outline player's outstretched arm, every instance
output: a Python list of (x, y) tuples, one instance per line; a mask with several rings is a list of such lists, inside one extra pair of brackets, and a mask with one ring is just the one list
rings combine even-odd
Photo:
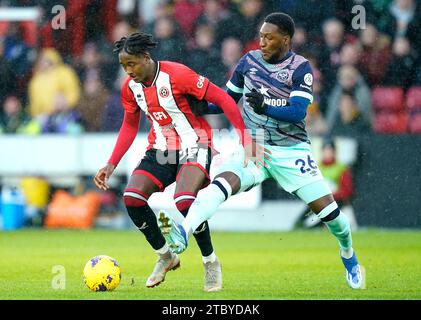
[(265, 115), (278, 120), (294, 123), (297, 123), (301, 121), (305, 118), (308, 105), (310, 104), (310, 99), (302, 97), (291, 97), (287, 105), (283, 107), (276, 107), (270, 106), (264, 103), (264, 95), (254, 89), (250, 92), (245, 94), (246, 100), (253, 109), (255, 113)]
[(217, 86), (210, 82), (204, 98), (208, 101), (220, 107), (223, 111), (228, 119), (236, 130), (240, 137), (243, 145), (244, 146), (250, 143), (252, 139), (247, 130), (239, 110), (235, 102), (230, 95), (229, 95), (223, 90)]
[(237, 101), (229, 94), (212, 83), (209, 83), (209, 86), (205, 96), (206, 100), (220, 107), (236, 130), (241, 139), (242, 144), (245, 149), (245, 157), (244, 166), (246, 166), (249, 159), (255, 163), (258, 168), (265, 164), (264, 159), (271, 160), (268, 156), (270, 152), (255, 142), (250, 135), (245, 125), (242, 117), (237, 105), (238, 99)]
[(107, 165), (100, 169), (97, 173), (94, 178), (94, 181), (96, 185), (99, 189), (104, 190), (104, 191), (109, 189), (108, 182), (108, 180), (111, 175), (114, 171), (116, 167), (112, 164), (107, 164)]
[(125, 111), (123, 120), (122, 125), (119, 132), (118, 137), (111, 156), (106, 165), (98, 171), (93, 180), (96, 185), (99, 189), (106, 190), (109, 188), (107, 182), (109, 178), (117, 166), (121, 159), (130, 147), (136, 137), (139, 128), (140, 116), (140, 110), (133, 113)]
[[(209, 103), (206, 112), (206, 114), (220, 114), (224, 112), (220, 107), (212, 103)], [(236, 103), (238, 103), (242, 97), (242, 94), (237, 93), (227, 88), (226, 92), (229, 95), (233, 98)]]

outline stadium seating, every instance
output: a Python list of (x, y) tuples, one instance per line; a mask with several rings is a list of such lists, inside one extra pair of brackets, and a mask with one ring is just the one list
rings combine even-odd
[(408, 125), (409, 131), (409, 133), (416, 134), (421, 134), (421, 110), (420, 108), (420, 112), (412, 114), (409, 115)]
[(399, 87), (378, 87), (373, 89), (372, 94), (372, 105), (374, 113), (374, 123), (373, 128), (376, 133), (399, 134), (406, 133), (408, 130), (408, 116), (406, 112), (406, 108), (405, 93), (403, 89)]
[(408, 91), (406, 95), (406, 105), (407, 107), (409, 112), (420, 112), (421, 110), (421, 86), (412, 86)]
[(397, 112), (404, 111), (405, 107), (405, 94), (403, 89), (399, 87), (378, 87), (373, 89), (372, 94), (372, 104), (373, 108), (376, 113), (381, 112)]
[(416, 134), (421, 134), (421, 86), (412, 86), (408, 91), (406, 95), (406, 105), (408, 112), (409, 117), (408, 122), (408, 127), (409, 133)]
[(375, 115), (374, 122), (374, 131), (378, 133), (393, 134), (402, 134), (407, 133), (408, 123), (408, 115), (404, 112), (380, 112)]

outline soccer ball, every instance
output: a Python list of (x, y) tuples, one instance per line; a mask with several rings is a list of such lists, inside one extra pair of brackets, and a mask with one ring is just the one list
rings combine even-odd
[(83, 271), (85, 285), (91, 290), (94, 291), (111, 291), (115, 289), (119, 284), (121, 279), (121, 271), (119, 266), (116, 260), (106, 255), (98, 255), (89, 260), (86, 264)]

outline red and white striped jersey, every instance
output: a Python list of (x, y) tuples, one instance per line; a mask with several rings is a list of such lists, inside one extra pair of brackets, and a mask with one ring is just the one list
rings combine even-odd
[(209, 83), (208, 79), (198, 74), (186, 66), (178, 63), (166, 61), (158, 61), (156, 74), (150, 86), (146, 86), (142, 83), (138, 83), (129, 77), (123, 85), (121, 95), (122, 105), (126, 112), (134, 113), (139, 108), (145, 113), (152, 125), (148, 138), (149, 144), (148, 149), (154, 148), (163, 151), (184, 149), (196, 146), (198, 143), (211, 146), (211, 129), (205, 118), (194, 115), (185, 96), (190, 95), (202, 100), (206, 93)]

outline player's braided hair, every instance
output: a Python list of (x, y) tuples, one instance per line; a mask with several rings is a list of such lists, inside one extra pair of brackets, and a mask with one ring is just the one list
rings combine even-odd
[(293, 19), (287, 14), (279, 12), (269, 14), (265, 19), (264, 22), (273, 24), (277, 26), (281, 31), (286, 33), (287, 34), (292, 38), (294, 34), (295, 30), (295, 25)]
[(152, 35), (145, 33), (141, 32), (137, 32), (132, 34), (127, 37), (123, 37), (119, 40), (114, 43), (113, 53), (119, 54), (123, 50), (131, 55), (137, 55), (142, 54), (149, 51), (157, 46), (157, 42), (155, 42)]

